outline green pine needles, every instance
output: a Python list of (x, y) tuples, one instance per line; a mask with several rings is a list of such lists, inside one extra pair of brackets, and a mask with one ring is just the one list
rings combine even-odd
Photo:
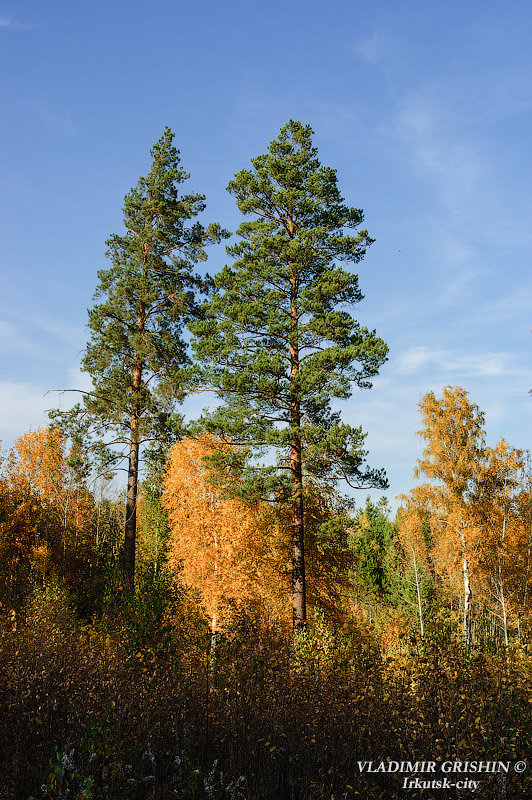
[(91, 375), (93, 388), (71, 412), (51, 414), (75, 439), (102, 454), (107, 465), (124, 456), (128, 463), (124, 558), (124, 586), (133, 586), (135, 567), (136, 511), (141, 446), (162, 445), (180, 435), (182, 420), (175, 407), (198, 382), (198, 369), (189, 356), (185, 326), (190, 328), (204, 387), (215, 391), (221, 404), (203, 416), (196, 427), (218, 434), (235, 447), (216, 454), (212, 462), (234, 477), (230, 491), (251, 501), (260, 498), (289, 505), (291, 517), (293, 620), (295, 631), (305, 627), (306, 615), (304, 535), (306, 481), (321, 481), (332, 486), (342, 478), (354, 487), (386, 487), (385, 474), (366, 465), (363, 430), (344, 424), (332, 401), (349, 399), (353, 387), (368, 388), (387, 355), (387, 346), (374, 332), (360, 326), (350, 311), (362, 298), (356, 275), (339, 265), (359, 263), (373, 240), (362, 227), (363, 211), (346, 206), (338, 189), (336, 171), (320, 163), (310, 127), (290, 120), (264, 154), (252, 160), (252, 168), (238, 173), (228, 186), (246, 220), (239, 226), (237, 243), (227, 248), (235, 263), (219, 271), (210, 301), (198, 307), (198, 295), (205, 287), (192, 268), (206, 257), (204, 246), (229, 235), (216, 224), (204, 228), (196, 218), (206, 208), (204, 195), (180, 193), (180, 185), (189, 177), (181, 167), (170, 128), (153, 147), (151, 168), (124, 199), (124, 233), (111, 236), (107, 243), (111, 267), (98, 273), (97, 303), (89, 312), (90, 339), (84, 354), (83, 369)]
[[(239, 241), (227, 249), (235, 264), (223, 268), (215, 279), (217, 291), (203, 310), (205, 317), (190, 324), (195, 352), (204, 365), (206, 384), (214, 388), (222, 403), (215, 411), (206, 412), (199, 424), (238, 446), (229, 459), (220, 452), (214, 462), (240, 474), (232, 489), (247, 496), (287, 502), (291, 505), (293, 621), (295, 631), (304, 628), (306, 619), (304, 539), (304, 486), (307, 475), (333, 483), (343, 478), (353, 487), (387, 487), (384, 471), (371, 469), (365, 463), (364, 432), (341, 422), (340, 414), (330, 408), (332, 399), (349, 399), (353, 386), (368, 388), (387, 355), (387, 345), (372, 332), (360, 326), (349, 310), (362, 299), (357, 276), (339, 266), (339, 262), (358, 264), (373, 241), (361, 227), (363, 211), (345, 205), (338, 189), (336, 171), (320, 163), (310, 127), (291, 120), (269, 146), (267, 153), (252, 160), (252, 169), (239, 172), (227, 187), (246, 218), (237, 231)], [(261, 460), (273, 447), (279, 456), (275, 465)]]
[(151, 169), (125, 197), (124, 210), (125, 233), (112, 235), (107, 242), (110, 267), (98, 272), (100, 282), (94, 298), (100, 301), (89, 311), (90, 337), (81, 367), (92, 376), (93, 390), (82, 397), (84, 402), (65, 414), (51, 413), (71, 433), (76, 430), (85, 440), (90, 435), (93, 449), (100, 451), (106, 464), (112, 466), (125, 456), (128, 461), (128, 485), (126, 505), (124, 560), (125, 586), (132, 587), (135, 570), (136, 509), (140, 446), (162, 442), (177, 435), (181, 419), (175, 412), (176, 405), (187, 393), (191, 372), (191, 363), (184, 334), (186, 322), (197, 313), (196, 295), (203, 283), (192, 271), (195, 263), (206, 259), (205, 245), (226, 235), (216, 223), (205, 229), (195, 218), (205, 209), (205, 196), (196, 193), (180, 194), (180, 185), (190, 177), (180, 166), (179, 152), (173, 145), (173, 133), (168, 127), (151, 151)]

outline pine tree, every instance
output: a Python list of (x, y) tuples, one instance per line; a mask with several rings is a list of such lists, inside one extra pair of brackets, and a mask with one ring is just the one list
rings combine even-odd
[[(372, 378), (386, 358), (387, 346), (378, 336), (359, 325), (347, 309), (362, 300), (356, 275), (339, 267), (337, 262), (359, 263), (372, 241), (366, 230), (358, 230), (364, 218), (361, 210), (346, 206), (338, 190), (336, 171), (320, 163), (310, 127), (291, 120), (270, 145), (267, 153), (252, 160), (252, 169), (239, 172), (227, 187), (243, 214), (254, 219), (242, 223), (237, 233), (241, 240), (227, 251), (236, 261), (216, 275), (217, 293), (205, 309), (206, 319), (192, 324), (196, 352), (206, 365), (207, 381), (224, 403), (219, 409), (206, 415), (203, 421), (208, 430), (249, 449), (258, 460), (243, 469), (237, 490), (268, 499), (284, 500), (291, 505), (293, 629), (302, 629), (306, 618), (304, 539), (304, 482), (306, 474), (332, 483), (343, 477), (354, 487), (386, 486), (384, 473), (365, 466), (364, 432), (341, 422), (339, 413), (330, 409), (332, 398), (348, 399), (352, 385), (369, 389)], [(259, 458), (272, 448), (278, 449), (279, 463), (266, 465)], [(236, 448), (232, 464), (237, 469), (245, 456)], [(218, 460), (228, 460), (221, 452)]]
[[(107, 241), (110, 268), (97, 272), (100, 282), (94, 298), (101, 300), (89, 312), (90, 337), (81, 367), (92, 376), (93, 388), (72, 411), (62, 415), (52, 412), (71, 432), (77, 423), (77, 437), (92, 435), (94, 448), (104, 455), (107, 464), (116, 464), (119, 458), (128, 458), (128, 470), (124, 554), (124, 574), (126, 587), (133, 585), (135, 568), (136, 513), (140, 449), (143, 444), (157, 442), (173, 433), (180, 419), (175, 415), (175, 403), (185, 395), (191, 364), (183, 331), (185, 323), (196, 311), (196, 291), (202, 282), (191, 272), (195, 263), (206, 258), (204, 245), (224, 235), (217, 224), (205, 227), (193, 219), (205, 209), (205, 196), (194, 193), (179, 195), (180, 184), (190, 177), (180, 166), (179, 152), (173, 145), (173, 132), (168, 127), (153, 148), (151, 169), (125, 197), (124, 212), (125, 233), (112, 235)], [(114, 445), (122, 446), (122, 452), (108, 450)]]
[(389, 518), (389, 510), (384, 497), (375, 505), (368, 496), (364, 510), (360, 509), (356, 516), (356, 522), (351, 547), (355, 563), (354, 572), (356, 587), (369, 596), (383, 597), (387, 594), (389, 575), (389, 559), (393, 545), (394, 535), (394, 527)]

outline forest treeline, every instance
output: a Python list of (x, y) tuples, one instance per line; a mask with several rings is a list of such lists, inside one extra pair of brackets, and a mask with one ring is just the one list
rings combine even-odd
[[(429, 392), (420, 401), (422, 452), (416, 471), (417, 484), (393, 515), (385, 501), (358, 503), (343, 488), (386, 488), (385, 471), (367, 466), (363, 431), (343, 422), (338, 409), (354, 388), (367, 389), (388, 355), (384, 341), (356, 321), (351, 310), (362, 298), (355, 273), (339, 265), (359, 263), (373, 240), (362, 227), (363, 211), (344, 205), (335, 170), (320, 164), (310, 128), (290, 120), (267, 150), (227, 186), (245, 218), (227, 252), (232, 262), (212, 278), (193, 271), (208, 247), (230, 236), (219, 224), (202, 225), (205, 197), (179, 191), (186, 179), (169, 128), (153, 148), (151, 170), (125, 198), (125, 232), (107, 240), (110, 268), (101, 271), (82, 365), (94, 385), (69, 412), (52, 412), (50, 427), (21, 435), (10, 452), (0, 451), (0, 799), (73, 798), (181, 798), (321, 800), (417, 797), (422, 789), (404, 784), (405, 775), (361, 772), (364, 761), (500, 761), (512, 768), (477, 776), (479, 796), (497, 799), (529, 796), (530, 773), (512, 769), (530, 753), (530, 642), (532, 527), (531, 475), (526, 454), (504, 442), (487, 445), (483, 413), (462, 387), (443, 386), (441, 397)], [(218, 399), (196, 422), (187, 424), (178, 410), (183, 397), (206, 389)], [(116, 491), (112, 475), (124, 458), (128, 477), (126, 494)], [(436, 791), (439, 798), (456, 797), (456, 788)]]
[[(120, 559), (125, 503), (100, 487), (90, 490), (76, 470), (76, 453), (57, 428), (26, 433), (3, 458), (0, 486), (1, 641), (2, 771), (6, 797), (181, 797), (185, 798), (414, 797), (397, 776), (359, 774), (359, 760), (476, 758), (514, 762), (525, 757), (530, 748), (530, 474), (521, 454), (503, 442), (491, 449), (484, 445), (481, 413), (460, 387), (445, 387), (442, 399), (428, 394), (421, 403), (425, 449), (418, 471), (439, 482), (417, 485), (393, 518), (385, 501), (357, 507), (326, 485), (308, 484), (305, 498), (309, 626), (295, 641), (291, 633), (289, 511), (224, 495), (223, 487), (211, 483), (203, 457), (220, 445), (211, 434), (176, 442), (164, 470), (145, 476), (139, 498), (135, 591), (124, 594)], [(530, 784), (526, 774), (480, 776), (484, 797), (525, 797)]]
[[(441, 399), (429, 392), (420, 403), (423, 426), (419, 433), (426, 445), (414, 474), (432, 480), (414, 487), (393, 517), (385, 499), (357, 508), (353, 501), (325, 483), (309, 482), (305, 489), (306, 554), (311, 615), (338, 625), (353, 615), (375, 622), (385, 606), (405, 629), (424, 637), (441, 614), (450, 638), (460, 639), (468, 650), (473, 644), (527, 642), (530, 636), (532, 579), (532, 477), (525, 454), (502, 440), (494, 447), (486, 446), (482, 412), (461, 387), (444, 387)], [(144, 581), (155, 583), (163, 575), (189, 592), (213, 637), (241, 613), (287, 629), (290, 617), (291, 548), (286, 532), (290, 527), (290, 513), (285, 507), (225, 494), (225, 487), (214, 481), (205, 457), (229, 446), (208, 433), (176, 442), (163, 469), (151, 469), (142, 483), (138, 504), (137, 576), (140, 592)], [(3, 614), (15, 619), (31, 598), (51, 585), (67, 593), (80, 619), (91, 622), (127, 598), (120, 578), (125, 506), (107, 476), (91, 488), (77, 468), (76, 450), (59, 429), (50, 427), (25, 433), (0, 460), (0, 601)]]

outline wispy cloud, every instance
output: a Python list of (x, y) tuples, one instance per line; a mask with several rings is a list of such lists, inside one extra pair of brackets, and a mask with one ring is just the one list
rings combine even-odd
[(396, 369), (399, 374), (407, 375), (411, 375), (420, 371), (434, 360), (434, 354), (430, 352), (428, 348), (421, 346), (410, 348), (399, 356), (396, 363)]
[(93, 390), (92, 380), (89, 373), (82, 371), (77, 363), (76, 365), (72, 365), (68, 372), (68, 388), (74, 389), (87, 392)]
[(46, 409), (50, 407), (49, 399), (45, 395), (43, 388), (27, 382), (6, 381), (0, 381), (0, 407), (2, 411), (0, 422), (0, 441), (2, 441), (2, 449), (10, 447), (15, 439), (30, 428), (34, 429), (48, 424)]
[[(486, 268), (485, 247), (501, 249), (504, 242), (511, 242), (513, 247), (530, 247), (532, 242), (530, 227), (522, 210), (525, 200), (519, 205), (515, 197), (509, 195), (509, 170), (514, 168), (501, 151), (494, 148), (493, 138), (482, 128), (466, 103), (467, 89), (463, 88), (460, 93), (451, 80), (434, 80), (407, 92), (395, 114), (392, 125), (381, 131), (394, 145), (397, 156), (406, 171), (417, 179), (430, 202), (426, 205), (433, 211), (425, 220), (425, 229), (431, 228), (432, 237), (441, 235), (442, 242), (448, 250), (445, 263), (463, 264), (469, 275)], [(436, 258), (442, 258), (444, 252), (436, 252)]]
[(9, 353), (21, 352), (38, 357), (48, 352), (49, 348), (78, 341), (82, 343), (82, 331), (79, 327), (43, 317), (30, 315), (22, 317), (13, 315), (11, 320), (7, 319), (0, 319), (0, 352)]
[(51, 133), (62, 136), (71, 136), (75, 134), (76, 128), (73, 122), (69, 117), (58, 112), (47, 104), (41, 101), (33, 101), (28, 103), (28, 106), (44, 123)]
[(38, 340), (31, 337), (17, 325), (5, 320), (0, 320), (0, 352), (7, 353), (22, 353), (39, 355), (43, 353), (43, 349)]
[[(16, 438), (28, 430), (49, 425), (48, 411), (53, 408), (68, 409), (80, 400), (81, 396), (74, 392), (68, 391), (61, 392), (58, 387), (45, 386), (24, 381), (6, 380), (0, 380), (0, 407), (2, 411), (0, 418), (0, 440), (3, 449), (9, 449)], [(68, 370), (65, 381), (63, 385), (65, 389), (88, 391), (92, 388), (90, 377), (87, 373), (82, 373), (77, 364), (72, 364)]]
[(429, 176), (439, 189), (440, 196), (451, 212), (459, 216), (472, 195), (478, 191), (478, 187), (488, 171), (487, 157), (482, 154), (481, 144), (468, 138), (465, 133), (456, 130), (456, 118), (442, 107), (441, 101), (435, 99), (432, 89), (415, 92), (406, 97), (396, 117), (396, 133), (406, 144), (411, 155), (410, 160), (416, 170)]
[(389, 51), (390, 47), (390, 41), (388, 36), (381, 31), (376, 30), (369, 37), (356, 41), (353, 47), (356, 53), (369, 63), (375, 65), (381, 62)]
[(21, 22), (16, 20), (11, 17), (0, 16), (0, 28), (5, 28), (28, 29), (32, 29), (34, 26)]
[(25, 314), (21, 321), (26, 325), (32, 325), (44, 333), (54, 337), (66, 343), (74, 341), (83, 341), (84, 331), (79, 325), (69, 324), (57, 318), (47, 317), (42, 314)]
[(479, 319), (493, 321), (521, 320), (524, 312), (529, 312), (532, 307), (532, 284), (525, 284), (520, 285), (520, 289), (507, 295), (483, 303), (474, 311), (473, 320), (475, 322)]
[(445, 349), (434, 349), (424, 346), (416, 346), (408, 349), (399, 356), (396, 363), (396, 370), (399, 375), (414, 375), (429, 369), (435, 369), (442, 373), (442, 379), (449, 375), (476, 377), (495, 377), (526, 374), (526, 370), (515, 365), (515, 355), (502, 352), (481, 352), (473, 354), (467, 354)]

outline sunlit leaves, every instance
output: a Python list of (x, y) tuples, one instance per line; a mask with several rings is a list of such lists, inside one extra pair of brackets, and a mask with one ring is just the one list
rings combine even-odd
[(165, 481), (164, 504), (168, 512), (170, 528), (169, 561), (186, 585), (193, 587), (198, 593), (210, 620), (215, 620), (214, 628), (230, 612), (249, 602), (257, 603), (271, 595), (276, 582), (271, 561), (276, 559), (274, 543), (266, 538), (266, 528), (259, 508), (236, 499), (224, 498), (222, 488), (212, 484), (203, 458), (220, 448), (227, 451), (229, 447), (212, 436), (204, 435), (197, 439), (185, 439), (172, 447)]
[(14, 448), (4, 461), (0, 481), (0, 568), (4, 574), (3, 591), (14, 600), (19, 599), (36, 578), (43, 580), (50, 571), (55, 571), (70, 581), (78, 580), (87, 571), (94, 553), (92, 537), (92, 521), (93, 501), (76, 469), (76, 453), (67, 447), (66, 439), (57, 429), (48, 428), (26, 433), (16, 440)]
[[(510, 624), (517, 628), (521, 624), (519, 614), (527, 614), (529, 608), (530, 562), (530, 482), (524, 468), (523, 454), (502, 440), (493, 449), (485, 443), (484, 415), (463, 388), (446, 386), (440, 399), (430, 392), (420, 402), (423, 426), (419, 434), (426, 444), (415, 472), (416, 476), (426, 475), (431, 481), (414, 488), (408, 498), (402, 531), (414, 533), (413, 521), (426, 518), (432, 538), (429, 556), (449, 596), (458, 598), (463, 611), (465, 640), (470, 642), (476, 624), (474, 615), (488, 612), (507, 643)], [(481, 636), (484, 622), (479, 618), (477, 627)]]

